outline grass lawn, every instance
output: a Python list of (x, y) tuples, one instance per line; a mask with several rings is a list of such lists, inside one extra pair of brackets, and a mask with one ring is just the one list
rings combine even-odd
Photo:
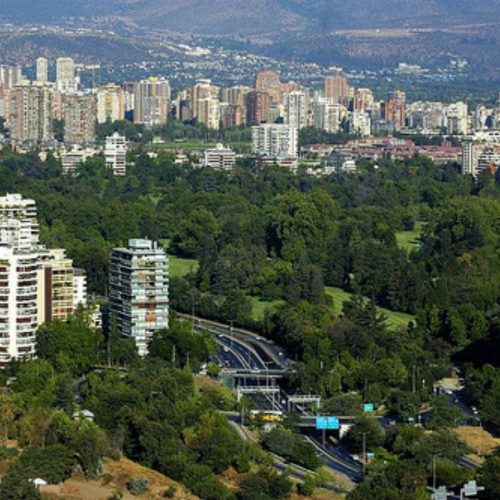
[[(380, 307), (378, 307), (379, 312), (385, 314), (387, 317), (387, 324), (391, 329), (405, 328), (410, 321), (414, 320), (414, 316), (407, 314), (393, 311)], [(342, 312), (342, 306), (343, 302), (349, 300), (351, 294), (339, 288), (333, 287), (325, 287), (325, 292), (333, 298), (332, 312), (336, 315), (340, 315)]]
[(258, 298), (260, 297), (248, 296), (252, 304), (252, 318), (256, 321), (261, 321), (264, 317), (264, 313), (267, 308), (273, 310), (284, 303), (284, 300), (267, 301), (263, 301)]
[(187, 259), (168, 254), (170, 266), (170, 277), (182, 277), (188, 274), (197, 270), (199, 264), (196, 259)]
[(409, 252), (414, 249), (418, 249), (420, 244), (420, 238), (422, 234), (424, 223), (422, 222), (416, 222), (413, 230), (409, 231), (405, 231), (397, 232), (396, 235), (397, 242), (399, 247)]

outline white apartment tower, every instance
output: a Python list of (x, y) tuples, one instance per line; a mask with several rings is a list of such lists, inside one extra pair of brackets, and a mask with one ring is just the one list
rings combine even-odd
[(294, 91), (284, 95), (285, 113), (285, 122), (292, 127), (299, 129), (299, 130), (307, 126), (309, 121), (309, 97), (306, 92), (300, 91)]
[(40, 264), (40, 256), (38, 242), (39, 228), (36, 219), (36, 210), (35, 201), (28, 199), (24, 199), (18, 194), (9, 194), (0, 198), (0, 366), (4, 366), (10, 359), (31, 359), (35, 356), (36, 334), (38, 323), (37, 299), (38, 295), (37, 275)]
[(125, 91), (119, 86), (115, 84), (109, 84), (97, 90), (97, 120), (100, 124), (105, 123), (109, 120), (110, 122), (121, 120), (123, 120), (125, 116)]
[(36, 62), (36, 81), (39, 83), (44, 84), (48, 82), (48, 71), (49, 67), (47, 59), (43, 57), (39, 57)]
[(128, 148), (126, 138), (115, 132), (114, 134), (106, 138), (105, 152), (106, 166), (112, 169), (114, 175), (118, 176), (122, 176), (126, 175), (126, 157)]
[(76, 83), (74, 62), (72, 58), (67, 57), (63, 57), (56, 60), (56, 86), (58, 91), (65, 93), (71, 93), (77, 89)]
[(279, 159), (296, 159), (298, 156), (298, 129), (285, 124), (262, 124), (252, 127), (252, 141), (253, 153), (257, 155)]
[(148, 345), (155, 332), (169, 327), (169, 281), (168, 260), (163, 249), (154, 242), (143, 239), (134, 239), (129, 241), (128, 248), (115, 248), (112, 253), (110, 264), (109, 293), (111, 313), (118, 329), (123, 336), (128, 337), (134, 340), (140, 356), (145, 356), (148, 351)]

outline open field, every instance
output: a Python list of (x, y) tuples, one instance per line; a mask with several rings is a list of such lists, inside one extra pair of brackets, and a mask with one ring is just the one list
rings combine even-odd
[[(387, 324), (391, 329), (405, 328), (410, 321), (414, 320), (413, 316), (408, 314), (392, 311), (382, 307), (378, 307), (378, 311), (387, 316)], [(342, 312), (342, 303), (349, 300), (352, 294), (348, 293), (340, 288), (332, 287), (325, 287), (326, 294), (331, 296), (333, 300), (332, 310), (336, 315), (340, 315)]]
[(172, 255), (168, 254), (169, 262), (170, 273), (170, 277), (182, 277), (192, 272), (196, 272), (198, 268), (199, 262), (195, 259), (190, 259), (182, 258)]
[(401, 249), (407, 250), (409, 252), (415, 249), (418, 249), (420, 245), (420, 238), (422, 234), (424, 223), (422, 222), (416, 222), (413, 231), (402, 231), (396, 233), (396, 237), (398, 245)]
[(274, 310), (280, 305), (284, 304), (284, 300), (267, 301), (263, 301), (258, 298), (260, 297), (254, 297), (248, 296), (252, 304), (253, 309), (252, 310), (252, 318), (256, 321), (260, 321), (264, 319), (264, 314), (267, 309)]

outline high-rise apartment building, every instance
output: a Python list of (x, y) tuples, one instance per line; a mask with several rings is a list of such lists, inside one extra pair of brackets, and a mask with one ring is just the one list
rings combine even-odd
[(22, 74), (22, 70), (20, 66), (14, 66), (0, 65), (0, 86), (5, 89), (9, 89), (13, 87), (22, 83), (23, 78)]
[(63, 95), (62, 105), (63, 109), (64, 127), (64, 142), (71, 144), (85, 144), (94, 143), (95, 139), (96, 104), (94, 94), (73, 93)]
[(107, 167), (112, 169), (114, 175), (118, 176), (122, 176), (126, 175), (126, 157), (128, 148), (126, 138), (116, 132), (112, 135), (107, 137), (104, 153)]
[(0, 198), (0, 366), (4, 366), (10, 359), (32, 359), (35, 355), (37, 323), (37, 297), (38, 293), (37, 274), (40, 263), (40, 256), (38, 242), (39, 229), (36, 217), (36, 206), (34, 201), (29, 199), (23, 199), (21, 195), (15, 194), (9, 194)]
[(148, 345), (155, 332), (169, 327), (169, 280), (168, 261), (164, 250), (156, 243), (149, 240), (139, 239), (129, 240), (128, 248), (115, 248), (112, 253), (110, 264), (109, 293), (111, 312), (117, 327), (121, 334), (134, 340), (140, 356), (145, 356), (148, 351)]
[(339, 130), (342, 117), (347, 111), (343, 106), (332, 99), (330, 99), (319, 97), (314, 102), (313, 110), (314, 118), (314, 126), (316, 129), (323, 130), (330, 133), (337, 133)]
[(252, 127), (252, 141), (253, 153), (260, 156), (269, 157), (279, 159), (296, 159), (298, 156), (298, 129), (285, 124), (262, 124)]
[(406, 93), (400, 91), (389, 92), (387, 100), (382, 104), (382, 116), (385, 121), (392, 125), (393, 130), (399, 131), (405, 126), (406, 112)]
[(44, 84), (48, 82), (48, 76), (49, 66), (48, 61), (47, 59), (43, 57), (39, 57), (36, 62), (36, 81), (39, 83)]
[(207, 97), (209, 98), (197, 99), (196, 104), (196, 118), (197, 122), (206, 125), (210, 129), (216, 130), (220, 128), (220, 103), (218, 99), (211, 97)]
[(330, 76), (325, 78), (324, 83), (324, 97), (332, 100), (336, 103), (346, 104), (346, 101), (349, 97), (349, 87), (347, 77), (340, 75)]
[(73, 59), (68, 57), (61, 57), (56, 60), (56, 86), (59, 91), (65, 93), (70, 93), (76, 91), (77, 89), (75, 74), (75, 68)]
[(264, 92), (268, 94), (271, 98), (273, 102), (280, 103), (282, 102), (282, 86), (279, 73), (269, 70), (263, 70), (256, 74), (255, 88), (257, 92)]
[(170, 109), (170, 103), (171, 91), (169, 82), (165, 79), (152, 77), (141, 81), (136, 84), (134, 98), (134, 122), (145, 125), (147, 127), (152, 127), (158, 125), (162, 125), (167, 122)]
[(112, 83), (98, 89), (97, 94), (97, 122), (101, 124), (110, 121), (112, 122), (125, 119), (125, 92), (122, 87)]
[(307, 93), (303, 91), (294, 91), (284, 95), (285, 117), (285, 123), (295, 128), (301, 129), (309, 125), (310, 114), (309, 111), (309, 97)]
[(249, 124), (257, 125), (268, 121), (270, 116), (272, 101), (271, 95), (264, 91), (252, 91), (247, 94), (246, 98), (247, 120)]
[(219, 100), (219, 95), (220, 91), (219, 87), (212, 84), (211, 80), (205, 79), (203, 80), (199, 80), (192, 88), (190, 96), (192, 104), (192, 111), (193, 115), (192, 118), (197, 118), (198, 104), (198, 100), (204, 100), (208, 99)]
[(10, 130), (11, 137), (21, 143), (37, 143), (53, 140), (53, 117), (54, 91), (50, 86), (27, 83), (26, 84), (15, 86), (9, 92), (8, 104), (7, 125)]

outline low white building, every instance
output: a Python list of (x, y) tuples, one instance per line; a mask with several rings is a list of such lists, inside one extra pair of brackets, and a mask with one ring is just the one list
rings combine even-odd
[(234, 170), (236, 163), (236, 155), (234, 151), (230, 148), (226, 148), (221, 144), (217, 144), (215, 148), (205, 150), (203, 162), (203, 166), (229, 171)]
[(83, 148), (79, 146), (74, 146), (71, 150), (61, 153), (61, 158), (63, 173), (66, 174), (71, 174), (75, 173), (80, 166), (89, 158), (95, 155), (97, 151), (92, 148)]

